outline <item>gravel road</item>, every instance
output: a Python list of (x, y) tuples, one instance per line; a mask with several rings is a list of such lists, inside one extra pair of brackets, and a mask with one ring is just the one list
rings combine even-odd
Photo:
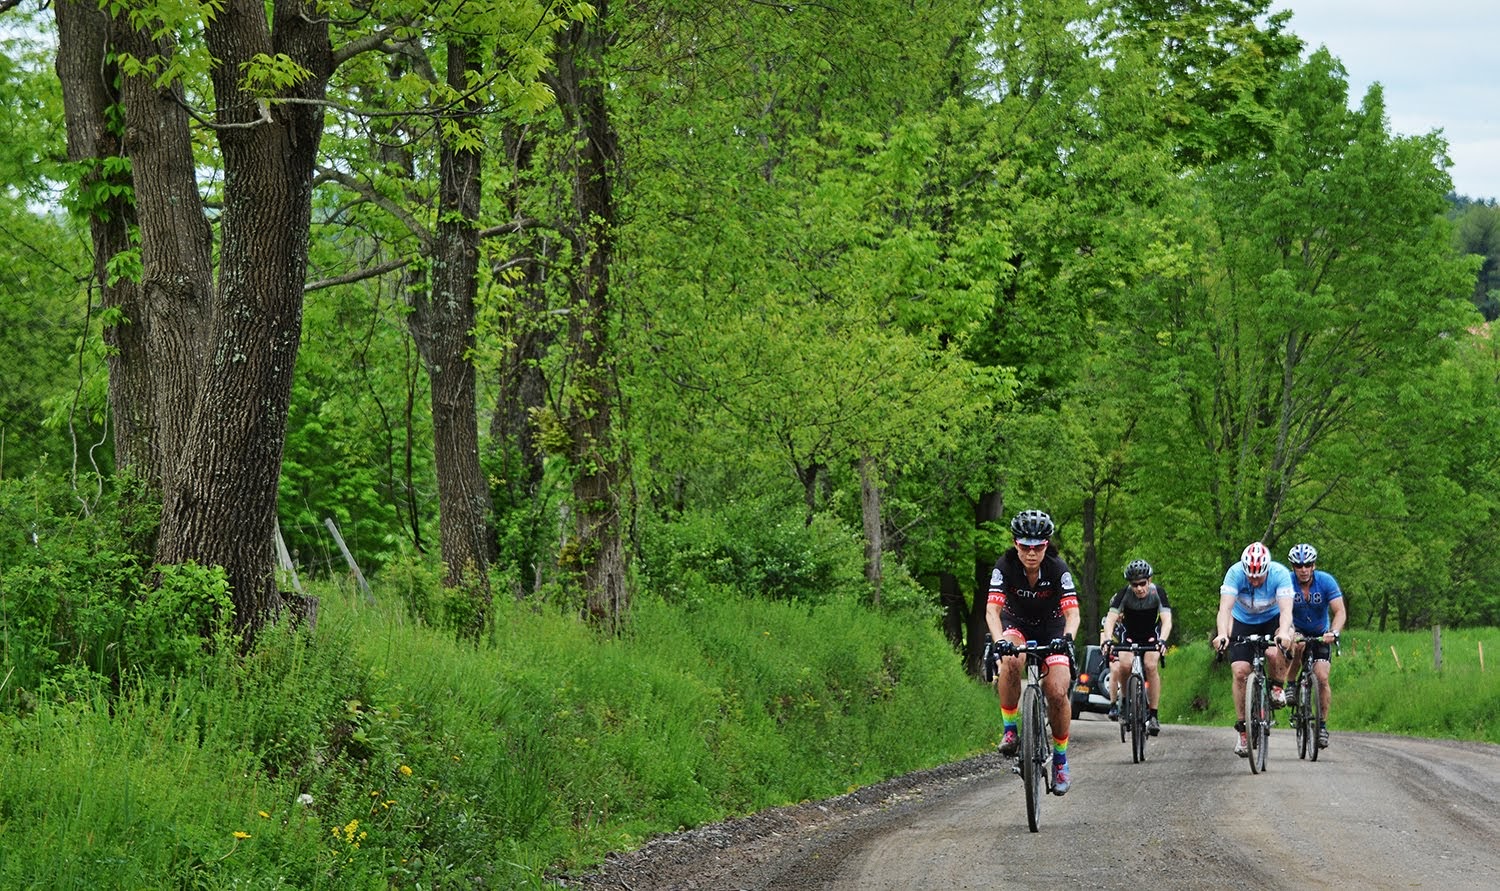
[(1021, 783), (996, 756), (984, 756), (891, 780), (835, 799), (775, 810), (654, 840), (638, 851), (611, 856), (596, 873), (557, 880), (558, 887), (611, 891), (733, 891), (872, 891), (1060, 887), (1181, 889), (1219, 887), (1500, 889), (1500, 746), (1337, 732), (1317, 763), (1297, 759), (1291, 730), (1273, 730), (1267, 773), (1251, 775), (1246, 760), (1233, 756), (1231, 729), (1169, 726), (1148, 747), (1146, 763), (1134, 764), (1113, 723), (1088, 714), (1073, 724), (1073, 791), (1045, 800), (1040, 833), (1028, 831)]

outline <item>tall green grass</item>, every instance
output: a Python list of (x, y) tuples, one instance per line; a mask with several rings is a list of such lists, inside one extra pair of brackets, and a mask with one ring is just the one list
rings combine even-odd
[(273, 630), (245, 660), (223, 659), (186, 677), (141, 679), (122, 690), (41, 694), (25, 717), (0, 716), (0, 888), (234, 888), (541, 887), (550, 871), (585, 865), (654, 834), (790, 802), (836, 794), (893, 775), (974, 754), (992, 738), (996, 709), (989, 690), (968, 680), (929, 619), (833, 602), (814, 607), (730, 598), (683, 607), (642, 599), (625, 638), (601, 638), (568, 614), (497, 602), (496, 631), (483, 645), (467, 645), (406, 619), (407, 612), (327, 590), (315, 636)]
[[(1500, 628), (1444, 629), (1441, 634), (1441, 668), (1435, 667), (1433, 632), (1346, 632), (1331, 664), (1332, 698), (1328, 724), (1332, 730), (1353, 730), (1500, 743)], [(1161, 712), (1164, 721), (1180, 723), (1233, 724), (1229, 664), (1218, 662), (1206, 642), (1171, 649), (1163, 673)]]

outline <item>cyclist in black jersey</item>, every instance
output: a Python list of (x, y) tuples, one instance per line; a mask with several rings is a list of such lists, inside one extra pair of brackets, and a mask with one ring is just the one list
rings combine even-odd
[[(1071, 571), (1049, 540), (1056, 529), (1049, 515), (1037, 509), (1019, 512), (1010, 525), (1016, 545), (1002, 553), (995, 564), (989, 585), (986, 621), (993, 641), (1008, 640), (1020, 646), (1028, 641), (1055, 642), (1070, 649), (1080, 621), (1078, 601)], [(1042, 680), (1053, 738), (1054, 794), (1063, 795), (1069, 790), (1071, 778), (1067, 757), (1071, 717), (1072, 658), (1067, 652), (1048, 655)], [(1025, 658), (1013, 655), (1000, 660), (996, 681), (1003, 726), (1000, 754), (1015, 755), (1019, 743), (1017, 730), (1022, 678), (1025, 672)]]
[[(1115, 593), (1111, 600), (1101, 635), (1101, 647), (1108, 651), (1113, 642), (1165, 645), (1172, 628), (1172, 614), (1166, 590), (1154, 580), (1154, 570), (1147, 561), (1138, 559), (1129, 564), (1123, 573), (1128, 585)], [(1160, 697), (1160, 654), (1155, 651), (1143, 654), (1149, 706), (1147, 730), (1153, 736), (1160, 732), (1158, 713)], [(1125, 650), (1114, 655), (1111, 676), (1111, 702), (1109, 713), (1111, 720), (1118, 720), (1118, 699), (1124, 682), (1131, 670), (1134, 654)]]

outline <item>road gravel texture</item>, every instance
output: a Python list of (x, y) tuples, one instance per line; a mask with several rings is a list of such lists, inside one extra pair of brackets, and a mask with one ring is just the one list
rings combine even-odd
[(1070, 751), (1074, 784), (1067, 796), (1046, 798), (1039, 833), (1029, 832), (1020, 780), (998, 756), (986, 755), (897, 778), (837, 798), (782, 808), (654, 839), (637, 851), (612, 855), (593, 873), (556, 879), (557, 887), (595, 891), (765, 891), (1044, 888), (1196, 889), (1205, 888), (1500, 889), (1500, 745), (1336, 732), (1316, 763), (1297, 759), (1292, 731), (1273, 729), (1267, 772), (1252, 776), (1246, 760), (1234, 756), (1232, 729), (1170, 726), (1149, 741), (1146, 762), (1135, 765), (1113, 722), (1088, 714), (1074, 723)]

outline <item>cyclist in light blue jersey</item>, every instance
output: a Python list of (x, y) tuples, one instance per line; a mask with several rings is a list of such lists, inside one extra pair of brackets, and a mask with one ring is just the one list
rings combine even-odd
[(1221, 585), (1216, 637), (1212, 645), (1219, 651), (1228, 650), (1233, 672), (1232, 692), (1237, 719), (1238, 741), (1234, 751), (1243, 758), (1248, 756), (1245, 717), (1245, 684), (1251, 670), (1252, 649), (1250, 644), (1229, 645), (1229, 638), (1255, 634), (1274, 635), (1279, 645), (1267, 653), (1268, 673), (1273, 682), (1271, 696), (1273, 707), (1286, 705), (1284, 682), (1288, 669), (1286, 654), (1292, 643), (1293, 581), (1291, 572), (1283, 565), (1270, 559), (1270, 551), (1258, 540), (1246, 547), (1239, 561), (1228, 569)]

